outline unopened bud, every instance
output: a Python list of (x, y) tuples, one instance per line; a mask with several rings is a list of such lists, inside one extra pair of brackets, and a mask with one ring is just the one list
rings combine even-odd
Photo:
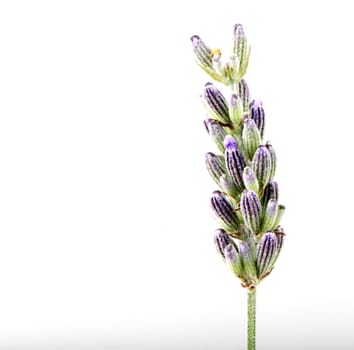
[(221, 226), (228, 232), (233, 232), (238, 230), (239, 226), (239, 220), (232, 205), (228, 199), (227, 199), (225, 194), (219, 191), (214, 191), (211, 198), (211, 207), (216, 217), (219, 221)]
[(246, 226), (255, 233), (259, 232), (261, 227), (262, 211), (262, 207), (259, 199), (257, 195), (254, 191), (244, 190), (241, 197), (240, 206), (241, 212)]
[(251, 161), (255, 153), (261, 142), (261, 136), (259, 131), (255, 123), (252, 119), (248, 118), (247, 117), (244, 121), (244, 126), (243, 128), (242, 137), (244, 149), (248, 157)]
[(210, 113), (213, 118), (224, 124), (230, 124), (229, 111), (229, 107), (225, 98), (221, 92), (211, 83), (207, 83), (205, 86), (204, 93), (205, 106)]

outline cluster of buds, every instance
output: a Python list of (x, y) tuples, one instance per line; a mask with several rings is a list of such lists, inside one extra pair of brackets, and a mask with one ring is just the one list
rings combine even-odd
[(222, 63), (220, 49), (211, 50), (198, 35), (191, 38), (197, 64), (214, 80), (231, 88), (231, 95), (227, 99), (216, 86), (209, 82), (205, 85), (201, 98), (208, 114), (204, 123), (207, 131), (221, 154), (208, 152), (204, 158), (208, 172), (218, 187), (212, 194), (210, 202), (212, 210), (220, 226), (215, 232), (214, 241), (218, 252), (231, 271), (240, 279), (243, 286), (249, 289), (255, 288), (273, 269), (283, 244), (284, 232), (279, 224), (285, 209), (279, 202), (278, 184), (274, 179), (276, 168), (276, 155), (271, 143), (264, 143), (265, 113), (261, 100), (251, 100), (249, 88), (243, 77), (247, 69), (250, 51), (242, 26), (238, 24), (234, 26), (233, 51), (229, 61)]

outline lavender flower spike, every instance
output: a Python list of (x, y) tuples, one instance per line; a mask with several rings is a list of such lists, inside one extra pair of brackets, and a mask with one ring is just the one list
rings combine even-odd
[(232, 51), (229, 60), (225, 60), (218, 48), (211, 49), (197, 36), (192, 36), (192, 44), (197, 63), (214, 81), (221, 83), (228, 88), (230, 98), (226, 98), (216, 86), (209, 82), (205, 85), (201, 99), (209, 113), (204, 123), (209, 135), (216, 145), (221, 154), (208, 152), (205, 159), (207, 170), (220, 189), (213, 192), (210, 201), (212, 211), (221, 227), (215, 231), (214, 240), (217, 251), (229, 269), (239, 280), (248, 293), (248, 337), (247, 350), (256, 350), (256, 291), (259, 284), (273, 269), (280, 253), (285, 235), (280, 222), (286, 206), (279, 204), (279, 186), (275, 179), (277, 161), (275, 151), (270, 143), (264, 144), (265, 124), (265, 113), (261, 100), (257, 99), (251, 101), (249, 87), (244, 78), (248, 65), (250, 50), (245, 33), (241, 24), (234, 25)]

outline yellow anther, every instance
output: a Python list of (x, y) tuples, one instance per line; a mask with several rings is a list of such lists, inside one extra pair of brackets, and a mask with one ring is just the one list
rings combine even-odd
[(213, 49), (210, 54), (211, 59), (215, 54), (216, 54), (220, 56), (221, 56), (221, 50), (219, 49)]

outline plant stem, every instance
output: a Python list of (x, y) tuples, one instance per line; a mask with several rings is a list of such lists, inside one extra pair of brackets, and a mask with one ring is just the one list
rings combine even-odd
[(255, 288), (250, 288), (248, 291), (248, 341), (248, 345), (247, 349), (250, 350), (255, 350), (256, 348), (256, 288), (254, 287)]

